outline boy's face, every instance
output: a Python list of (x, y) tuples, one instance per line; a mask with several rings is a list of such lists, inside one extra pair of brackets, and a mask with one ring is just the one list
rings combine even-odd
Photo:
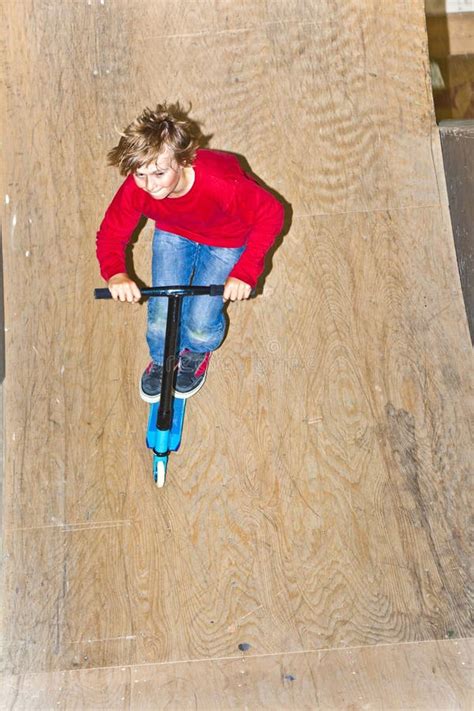
[(167, 147), (159, 154), (157, 159), (146, 165), (140, 167), (133, 175), (135, 182), (139, 188), (144, 189), (153, 199), (160, 200), (170, 196), (176, 191), (181, 181), (183, 171), (183, 167), (178, 164), (171, 150)]

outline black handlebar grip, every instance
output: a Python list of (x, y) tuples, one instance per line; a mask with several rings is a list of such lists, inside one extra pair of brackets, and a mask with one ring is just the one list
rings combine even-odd
[(113, 297), (112, 296), (108, 288), (96, 288), (94, 291), (94, 298), (97, 299), (110, 299)]

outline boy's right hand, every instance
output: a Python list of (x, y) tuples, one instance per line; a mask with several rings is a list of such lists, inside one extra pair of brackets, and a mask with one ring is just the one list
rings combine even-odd
[(128, 274), (124, 273), (118, 273), (110, 278), (107, 284), (108, 287), (113, 299), (116, 301), (135, 303), (139, 301), (141, 297), (141, 293), (136, 283), (129, 278)]

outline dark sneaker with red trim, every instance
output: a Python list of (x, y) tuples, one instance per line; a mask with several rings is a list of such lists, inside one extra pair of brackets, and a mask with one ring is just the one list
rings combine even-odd
[(201, 353), (192, 352), (188, 350), (184, 350), (181, 354), (175, 388), (175, 396), (181, 399), (185, 399), (195, 394), (203, 386), (207, 376), (207, 371), (211, 354), (211, 352)]
[(163, 366), (153, 361), (151, 361), (145, 370), (141, 378), (140, 385), (140, 395), (143, 400), (150, 403), (158, 402), (160, 399), (163, 370)]

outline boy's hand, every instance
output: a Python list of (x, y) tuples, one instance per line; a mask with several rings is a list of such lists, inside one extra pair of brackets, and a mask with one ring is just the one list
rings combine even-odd
[(251, 286), (237, 278), (229, 277), (226, 281), (224, 287), (223, 300), (224, 302), (229, 300), (233, 301), (240, 300), (244, 300), (249, 298), (251, 291)]
[(141, 297), (141, 293), (138, 287), (134, 281), (130, 279), (126, 273), (118, 273), (110, 278), (107, 285), (111, 294), (113, 299), (116, 301), (135, 303), (139, 301)]

